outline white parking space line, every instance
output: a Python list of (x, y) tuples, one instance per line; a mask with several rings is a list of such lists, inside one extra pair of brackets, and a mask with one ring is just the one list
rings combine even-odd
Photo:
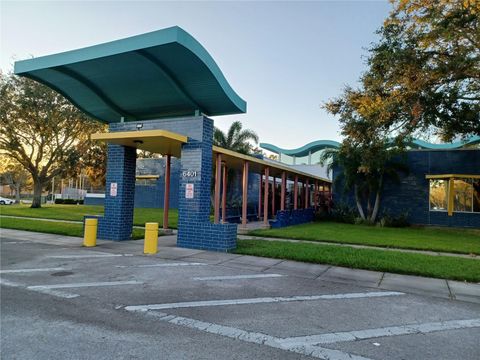
[(0, 279), (0, 285), (3, 285), (11, 287), (21, 288), (25, 288), (28, 290), (55, 296), (58, 297), (70, 299), (70, 298), (74, 298), (79, 296), (78, 294), (74, 294), (58, 291), (46, 289), (34, 289), (30, 288), (23, 284), (6, 280), (4, 279)]
[(129, 306), (126, 306), (125, 309), (130, 311), (141, 310), (159, 310), (181, 308), (204, 307), (232, 305), (254, 304), (265, 303), (291, 302), (296, 301), (334, 300), (339, 299), (347, 299), (366, 298), (383, 297), (404, 295), (404, 293), (398, 292), (386, 292), (345, 293), (341, 294), (329, 294), (309, 296), (276, 297), (250, 298), (242, 299), (220, 300), (195, 301), (191, 302), (182, 302), (174, 303), (156, 304)]
[(30, 290), (49, 295), (52, 295), (57, 297), (69, 299), (79, 297), (80, 295), (66, 292), (49, 289), (32, 289), (28, 287), (26, 288), (29, 290)]
[(12, 287), (24, 287), (24, 285), (19, 283), (10, 281), (2, 278), (0, 278), (0, 285), (2, 285)]
[(180, 263), (170, 263), (152, 264), (132, 265), (117, 265), (114, 267), (121, 268), (129, 268), (133, 267), (136, 268), (161, 267), (168, 267), (189, 266), (204, 266), (209, 264), (203, 263), (194, 263), (182, 262)]
[(80, 258), (78, 259), (85, 258), (97, 258), (116, 257), (129, 256), (133, 256), (133, 254), (88, 254), (84, 255), (54, 255), (46, 256), (47, 258), (64, 259), (71, 259)]
[(54, 267), (56, 268), (43, 268), (23, 269), (14, 269), (0, 270), (0, 274), (16, 273), (20, 273), (39, 272), (44, 272), (57, 271), (61, 271), (70, 270), (68, 269), (67, 269), (59, 267)]
[(246, 331), (241, 329), (197, 320), (190, 318), (166, 314), (164, 313), (147, 311), (146, 314), (155, 318), (161, 321), (202, 331), (250, 343), (258, 344), (313, 357), (326, 360), (371, 360), (364, 357), (351, 354), (338, 350), (329, 349), (316, 346), (306, 346), (301, 348), (297, 347), (287, 347), (282, 344), (282, 339), (262, 333)]
[(480, 318), (477, 319), (455, 320), (406, 325), (360, 330), (344, 332), (329, 333), (316, 335), (286, 338), (282, 341), (284, 346), (327, 344), (342, 342), (362, 340), (375, 338), (395, 336), (411, 334), (425, 334), (442, 331), (480, 327)]
[(101, 282), (79, 283), (62, 284), (44, 285), (28, 286), (27, 289), (36, 290), (58, 289), (67, 288), (97, 287), (114, 286), (123, 285), (140, 285), (144, 282), (136, 281), (113, 281), (111, 282)]
[(193, 280), (200, 281), (208, 281), (227, 280), (235, 280), (250, 279), (271, 278), (275, 278), (282, 277), (285, 275), (277, 274), (257, 274), (255, 275), (242, 275), (226, 276), (222, 276), (200, 277), (194, 277)]

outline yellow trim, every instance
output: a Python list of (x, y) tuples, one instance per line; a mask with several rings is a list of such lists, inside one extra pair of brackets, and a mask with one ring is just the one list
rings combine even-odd
[(138, 139), (156, 137), (163, 137), (181, 142), (186, 144), (188, 137), (183, 135), (165, 130), (141, 130), (139, 131), (113, 132), (105, 133), (95, 133), (91, 135), (91, 140), (102, 140), (106, 141), (110, 140), (129, 139)]
[(115, 132), (91, 134), (91, 140), (104, 141), (108, 143), (126, 146), (161, 154), (166, 155), (171, 155), (176, 157), (180, 157), (182, 144), (187, 142), (188, 137), (183, 135), (164, 130), (141, 130), (137, 131)]
[(136, 175), (136, 179), (157, 179), (161, 176), (157, 175)]
[(466, 174), (442, 174), (438, 175), (426, 175), (425, 178), (428, 179), (441, 179), (460, 178), (467, 178), (480, 179), (480, 175)]
[(447, 206), (448, 216), (452, 216), (453, 215), (454, 205), (454, 179), (452, 178), (450, 178), (448, 184), (448, 202)]

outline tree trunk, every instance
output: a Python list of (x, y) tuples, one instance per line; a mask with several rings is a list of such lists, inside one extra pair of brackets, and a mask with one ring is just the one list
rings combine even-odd
[(383, 172), (380, 176), (379, 183), (376, 194), (374, 209), (371, 217), (371, 221), (374, 223), (378, 214), (380, 203), (380, 195), (382, 191), (383, 187)]
[(360, 198), (359, 199), (358, 188), (356, 184), (354, 187), (354, 189), (355, 199), (358, 211), (359, 211), (360, 216), (364, 221), (365, 219), (365, 217), (363, 209)]
[(34, 179), (34, 190), (33, 199), (32, 203), (31, 208), (40, 208), (41, 206), (41, 198), (43, 186), (43, 182), (38, 179)]
[(376, 195), (375, 202), (373, 210), (371, 217), (372, 224), (374, 222), (375, 222), (379, 209), (380, 201), (380, 189), (378, 189)]
[(15, 186), (15, 203), (19, 204), (20, 202), (20, 183), (16, 183)]
[(367, 204), (367, 213), (366, 218), (369, 219), (371, 218), (372, 210), (371, 204), (371, 200), (370, 191), (368, 191), (366, 192)]

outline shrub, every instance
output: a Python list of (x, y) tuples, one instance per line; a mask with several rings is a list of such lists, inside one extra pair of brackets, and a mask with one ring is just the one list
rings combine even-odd
[(408, 220), (408, 213), (404, 212), (396, 216), (392, 215), (387, 212), (385, 212), (382, 216), (378, 224), (382, 227), (406, 227), (410, 225), (409, 221)]
[(357, 210), (353, 207), (345, 203), (340, 202), (340, 203), (334, 205), (333, 210), (332, 208), (331, 214), (332, 220), (339, 222), (345, 223), (354, 224), (357, 216)]
[(356, 217), (354, 220), (354, 224), (357, 225), (365, 225), (370, 226), (375, 225), (375, 223), (368, 219), (363, 219), (360, 217)]

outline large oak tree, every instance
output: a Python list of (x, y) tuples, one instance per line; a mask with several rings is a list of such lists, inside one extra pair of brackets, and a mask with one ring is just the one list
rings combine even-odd
[(0, 75), (0, 152), (21, 164), (30, 174), (33, 180), (34, 196), (31, 207), (40, 207), (42, 190), (53, 177), (66, 174), (76, 167), (92, 146), (89, 137), (91, 133), (102, 130), (105, 126), (88, 118), (60, 94), (30, 79), (9, 75)]

